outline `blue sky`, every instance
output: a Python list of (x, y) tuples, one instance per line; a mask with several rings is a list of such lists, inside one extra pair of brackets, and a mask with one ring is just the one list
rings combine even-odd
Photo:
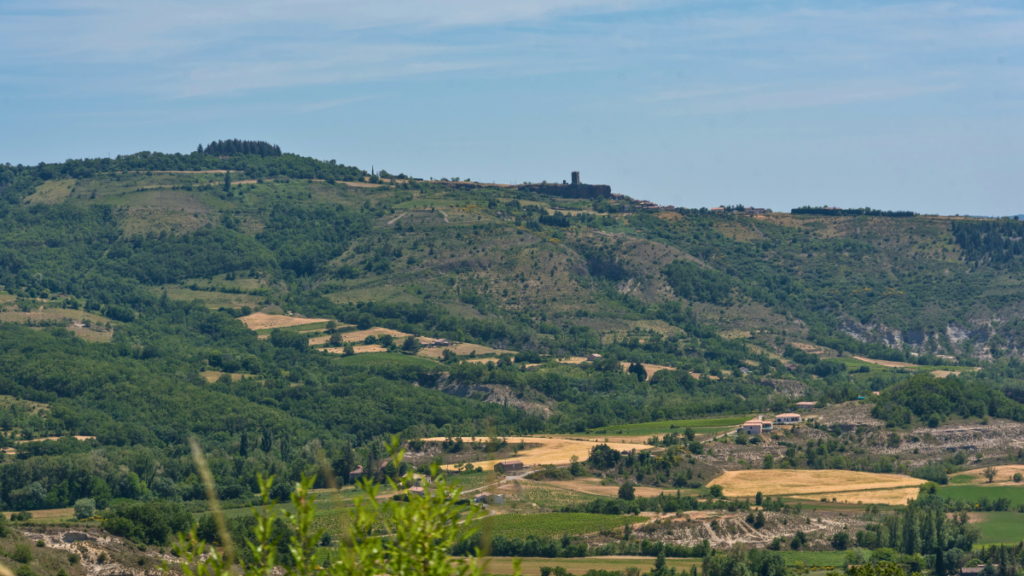
[(457, 177), (496, 182), (561, 180), (577, 169), (585, 182), (610, 184), (616, 192), (690, 208), (738, 203), (784, 210), (804, 204), (909, 209), (927, 213), (1004, 215), (1024, 213), (1024, 5), (1019, 2), (877, 2), (566, 0), (434, 0), (330, 0), (0, 0), (0, 161), (25, 164), (148, 150), (186, 152), (217, 138), (263, 139), (304, 155), (424, 177)]

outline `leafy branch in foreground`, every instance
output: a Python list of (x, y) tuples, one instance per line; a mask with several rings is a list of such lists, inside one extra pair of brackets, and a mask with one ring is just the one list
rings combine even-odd
[[(232, 567), (236, 562), (245, 576), (268, 576), (278, 568), (286, 576), (378, 576), (383, 575), (482, 576), (485, 566), (479, 560), (483, 553), (477, 548), (475, 557), (453, 557), (448, 553), (451, 548), (476, 532), (465, 527), (484, 514), (480, 508), (460, 502), (462, 490), (458, 485), (450, 484), (434, 464), (429, 478), (434, 490), (426, 489), (420, 494), (411, 490), (416, 484), (412, 471), (397, 481), (389, 479), (389, 485), (403, 498), (379, 500), (380, 486), (367, 480), (360, 482), (361, 495), (356, 499), (348, 540), (335, 555), (317, 546), (325, 531), (313, 529), (312, 524), (316, 512), (315, 495), (310, 493), (315, 477), (305, 477), (297, 483), (290, 497), (296, 512), (281, 511), (276, 500), (270, 498), (274, 477), (258, 477), (262, 506), (253, 510), (256, 520), (254, 541), (245, 542), (252, 555), (239, 555), (236, 560), (228, 547), (222, 550), (199, 539), (194, 527), (188, 535), (179, 533), (175, 551), (182, 560), (181, 568), (186, 576), (237, 576), (240, 571)], [(281, 532), (273, 524), (282, 517), (292, 531), (287, 547), (291, 562), (277, 557)], [(388, 448), (396, 466), (400, 466), (404, 454), (396, 437)], [(205, 463), (195, 446), (196, 463), (202, 468)], [(517, 559), (515, 575), (520, 575)], [(170, 570), (165, 563), (165, 574)]]

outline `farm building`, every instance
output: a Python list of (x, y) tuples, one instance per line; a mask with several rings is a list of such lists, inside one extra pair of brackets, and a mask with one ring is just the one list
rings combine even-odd
[(482, 503), (496, 505), (500, 505), (504, 503), (504, 495), (500, 494), (494, 494), (483, 492), (476, 495), (474, 498), (474, 503)]
[(350, 471), (349, 476), (349, 481), (352, 482), (360, 478), (364, 471), (361, 465), (355, 468), (354, 470)]
[(817, 403), (818, 402), (806, 401), (804, 402), (798, 402), (796, 405), (798, 409), (802, 409), (809, 410), (814, 409)]
[(790, 424), (797, 423), (801, 422), (801, 415), (794, 413), (787, 413), (783, 414), (776, 415), (775, 422), (777, 424)]
[(511, 461), (501, 462), (494, 465), (494, 471), (500, 473), (504, 474), (508, 472), (513, 471), (522, 470), (524, 467), (523, 462), (514, 460), (515, 461)]
[(760, 434), (764, 432), (770, 432), (773, 426), (771, 422), (764, 420), (760, 415), (758, 418), (750, 420), (742, 424), (742, 430), (750, 434)]

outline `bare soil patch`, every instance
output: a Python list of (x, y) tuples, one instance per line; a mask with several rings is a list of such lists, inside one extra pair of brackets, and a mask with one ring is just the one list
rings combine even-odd
[(328, 322), (330, 319), (314, 318), (304, 318), (295, 316), (279, 315), (272, 315), (259, 312), (238, 318), (250, 329), (256, 330), (291, 327), (324, 322)]

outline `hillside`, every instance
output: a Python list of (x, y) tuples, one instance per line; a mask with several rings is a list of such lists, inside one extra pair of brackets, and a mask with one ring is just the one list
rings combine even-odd
[[(187, 155), (150, 153), (31, 167), (0, 166), (0, 350), (0, 393), (13, 399), (0, 416), (13, 460), (0, 468), (0, 501), (13, 508), (65, 508), (81, 497), (137, 498), (147, 494), (202, 498), (185, 442), (200, 437), (230, 498), (250, 493), (256, 471), (295, 479), (329, 464), (336, 473), (383, 461), (383, 438), (571, 432), (652, 420), (789, 410), (798, 399), (837, 403), (864, 397), (878, 405), (874, 416), (895, 426), (920, 425), (934, 414), (940, 419), (999, 417), (1024, 421), (1022, 371), (1020, 222), (919, 215), (715, 213), (702, 209), (663, 210), (619, 197), (567, 198), (561, 188), (417, 180), (294, 156), (273, 147), (217, 144)], [(946, 377), (938, 400), (925, 406), (908, 401), (906, 389)], [(251, 329), (239, 319), (256, 313), (291, 319)], [(35, 438), (68, 435), (95, 436), (94, 440), (45, 442)]]

